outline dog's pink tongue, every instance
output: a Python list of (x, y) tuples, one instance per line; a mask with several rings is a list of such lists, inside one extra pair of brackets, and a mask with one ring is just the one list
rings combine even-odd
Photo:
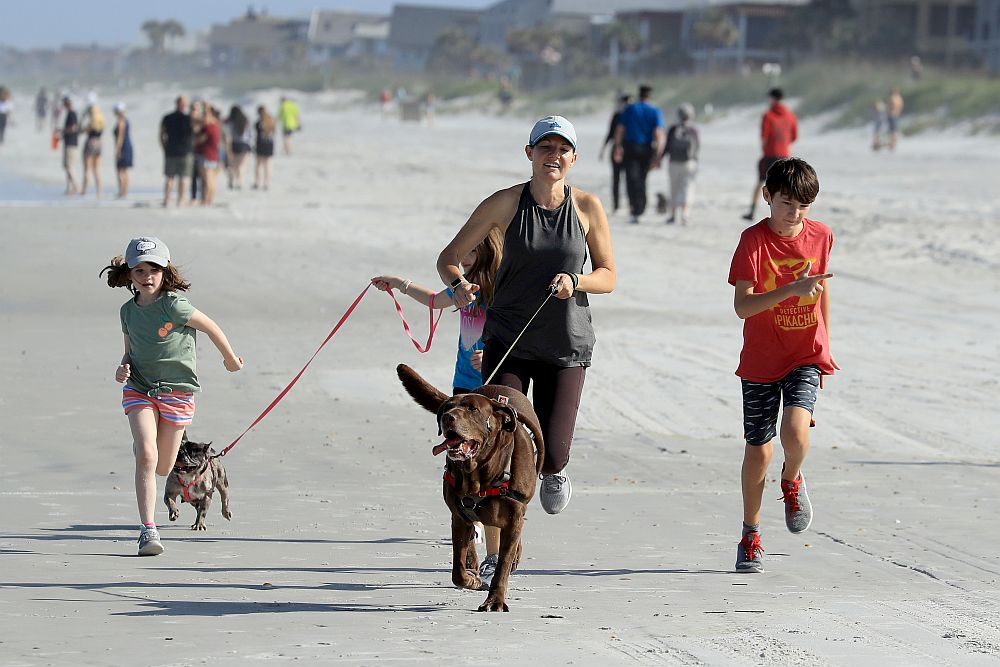
[(434, 456), (438, 455), (448, 449), (447, 441), (438, 445), (433, 448), (432, 452)]

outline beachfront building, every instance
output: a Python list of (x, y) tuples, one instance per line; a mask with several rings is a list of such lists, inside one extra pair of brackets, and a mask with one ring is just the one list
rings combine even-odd
[(867, 0), (856, 3), (859, 22), (865, 41), (871, 50), (886, 56), (917, 54), (924, 60), (953, 65), (971, 62), (974, 58), (972, 43), (975, 30), (977, 0)]
[(973, 42), (973, 46), (980, 55), (985, 68), (992, 74), (1000, 74), (1000, 0), (978, 0), (976, 4), (975, 24)]
[(480, 42), (484, 47), (502, 51), (507, 50), (508, 36), (514, 30), (545, 25), (557, 31), (592, 37), (594, 32), (611, 23), (619, 12), (639, 8), (660, 9), (666, 4), (690, 4), (690, 0), (502, 0), (482, 10), (480, 24)]
[(388, 54), (389, 16), (343, 11), (315, 10), (311, 15), (308, 29), (309, 61), (313, 64), (323, 63), (336, 58), (356, 59), (362, 57), (382, 57)]
[(254, 12), (251, 8), (244, 16), (223, 25), (213, 25), (207, 38), (211, 67), (216, 70), (266, 70), (305, 60), (308, 52), (309, 19), (280, 18)]
[(688, 9), (684, 14), (682, 30), (684, 50), (688, 53), (696, 69), (713, 69), (719, 67), (741, 67), (771, 62), (782, 63), (788, 58), (788, 50), (782, 46), (783, 42), (782, 31), (793, 12), (809, 4), (810, 0), (743, 0), (737, 2), (711, 3), (699, 2), (700, 7)]
[(450, 30), (460, 30), (469, 34), (474, 40), (478, 40), (480, 14), (480, 10), (460, 9), (425, 5), (407, 4), (395, 4), (389, 21), (388, 46), (395, 67), (403, 71), (422, 71), (426, 64), (439, 38)]

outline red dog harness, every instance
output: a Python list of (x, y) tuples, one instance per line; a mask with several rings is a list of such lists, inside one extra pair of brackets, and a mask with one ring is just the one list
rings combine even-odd
[[(495, 496), (507, 497), (527, 505), (527, 498), (519, 492), (509, 488), (509, 473), (505, 472), (502, 478), (502, 483), (494, 485), (480, 492), (459, 497), (459, 510), (465, 519), (472, 522), (479, 522), (478, 511), (487, 498)], [(453, 475), (446, 469), (443, 478), (453, 489), (456, 485), (456, 481)]]
[(190, 487), (196, 484), (202, 480), (208, 468), (207, 464), (196, 477), (186, 484), (178, 473), (177, 480), (182, 487), (182, 501), (191, 504), (192, 500), (190, 492)]

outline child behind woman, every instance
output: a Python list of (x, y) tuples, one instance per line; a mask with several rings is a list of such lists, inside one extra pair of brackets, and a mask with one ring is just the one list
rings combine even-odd
[(134, 296), (119, 309), (124, 337), (124, 354), (115, 374), (116, 381), (124, 384), (122, 406), (129, 420), (135, 458), (135, 488), (141, 524), (138, 551), (139, 556), (159, 555), (164, 550), (155, 523), (156, 483), (154, 475), (166, 476), (174, 466), (185, 427), (192, 423), (195, 410), (194, 392), (200, 391), (196, 370), (196, 330), (206, 333), (223, 356), (225, 368), (233, 373), (243, 367), (243, 359), (235, 354), (221, 328), (178, 293), (191, 288), (170, 260), (169, 248), (155, 237), (140, 237), (131, 240), (123, 257), (118, 255), (100, 273), (108, 272), (107, 280), (110, 287), (127, 287)]
[[(483, 346), (481, 338), (487, 309), (492, 301), (494, 280), (502, 254), (502, 238), (496, 229), (461, 261), (467, 281), (479, 287), (476, 301), (461, 311), (460, 337), (453, 386), (453, 394), (467, 393), (482, 385), (481, 363)], [(419, 303), (439, 309), (455, 306), (452, 289), (448, 288), (439, 293), (401, 277), (388, 275), (372, 277), (372, 284), (380, 290), (397, 289)]]
[[(470, 252), (464, 257), (461, 263), (466, 280), (477, 288), (475, 301), (461, 311), (460, 337), (453, 386), (453, 394), (468, 393), (483, 384), (482, 369), (483, 342), (482, 335), (487, 310), (492, 302), (494, 290), (494, 280), (503, 252), (503, 240), (499, 230), (494, 229)], [(439, 309), (443, 309), (455, 305), (452, 288), (447, 288), (440, 293), (397, 276), (382, 275), (372, 278), (372, 284), (380, 290), (397, 289), (419, 303)], [(500, 544), (500, 532), (498, 528), (486, 527), (485, 531), (487, 555), (480, 566), (480, 575), (485, 589), (489, 587), (496, 568)], [(478, 532), (483, 526), (477, 525)]]

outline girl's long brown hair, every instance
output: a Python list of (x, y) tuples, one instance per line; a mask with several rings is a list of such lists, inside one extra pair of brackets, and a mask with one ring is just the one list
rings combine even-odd
[[(117, 256), (112, 259), (110, 264), (100, 271), (99, 277), (103, 277), (104, 272), (108, 271), (107, 282), (110, 287), (127, 287), (133, 294), (137, 293), (132, 283), (130, 275), (131, 270), (127, 265), (123, 256)], [(167, 266), (163, 268), (163, 276), (162, 291), (187, 291), (191, 286), (189, 282), (185, 281), (178, 270), (173, 264), (168, 262)]]
[(499, 229), (493, 228), (482, 242), (475, 247), (477, 255), (476, 259), (468, 273), (467, 280), (480, 286), (479, 296), (476, 303), (480, 308), (485, 309), (491, 305), (493, 300), (495, 287), (495, 277), (501, 262), (503, 251), (503, 238)]
[(267, 110), (263, 105), (258, 107), (259, 121), (260, 119), (261, 127), (265, 135), (269, 137), (273, 135), (276, 129), (276, 120)]

